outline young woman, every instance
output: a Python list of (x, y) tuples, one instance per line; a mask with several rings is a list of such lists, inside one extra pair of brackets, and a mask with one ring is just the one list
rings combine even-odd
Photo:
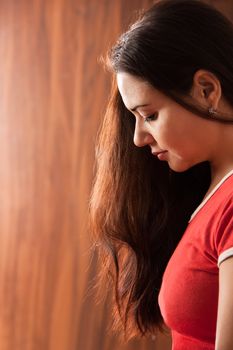
[(101, 273), (110, 277), (110, 282), (114, 284), (116, 308), (114, 319), (123, 323), (126, 336), (152, 334), (166, 326), (171, 329), (174, 350), (233, 350), (233, 27), (230, 21), (213, 8), (197, 0), (163, 0), (158, 2), (122, 35), (109, 54), (109, 65), (113, 72), (113, 88), (111, 100), (99, 135), (97, 149), (97, 173), (91, 199), (90, 209), (92, 229), (97, 238), (100, 255), (104, 263)]

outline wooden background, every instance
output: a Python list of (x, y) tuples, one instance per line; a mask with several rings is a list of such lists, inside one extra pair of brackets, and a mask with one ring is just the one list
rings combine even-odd
[[(110, 317), (107, 303), (95, 304), (94, 295), (87, 291), (98, 270), (95, 257), (91, 252), (91, 241), (87, 228), (87, 208), (93, 174), (94, 146), (96, 134), (106, 104), (109, 88), (109, 77), (98, 62), (100, 56), (135, 16), (135, 10), (150, 7), (152, 0), (0, 0), (0, 187), (0, 350), (105, 350), (170, 349), (170, 340), (163, 337), (156, 340), (135, 340), (126, 345), (119, 344), (119, 339), (108, 331)], [(231, 17), (233, 5), (228, 1), (212, 1)]]

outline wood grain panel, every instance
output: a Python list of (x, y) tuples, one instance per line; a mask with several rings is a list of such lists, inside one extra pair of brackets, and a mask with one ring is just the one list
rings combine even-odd
[(94, 295), (88, 292), (91, 282), (98, 270), (95, 256), (92, 257), (90, 236), (86, 229), (88, 200), (93, 176), (94, 145), (97, 130), (106, 104), (109, 87), (109, 78), (98, 63), (98, 59), (121, 31), (135, 9), (150, 5), (150, 1), (70, 0), (0, 0), (0, 140), (0, 215), (0, 346), (1, 350), (52, 350), (155, 349), (153, 341), (133, 341), (127, 345), (120, 345), (117, 337), (108, 332), (110, 318), (106, 303), (95, 305)]

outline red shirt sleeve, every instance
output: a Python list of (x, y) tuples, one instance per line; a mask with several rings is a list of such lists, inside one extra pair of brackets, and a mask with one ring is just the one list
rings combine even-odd
[(233, 200), (231, 197), (225, 204), (222, 209), (220, 213), (219, 223), (218, 224), (215, 239), (215, 245), (218, 257), (218, 266), (219, 266), (221, 262), (233, 255)]

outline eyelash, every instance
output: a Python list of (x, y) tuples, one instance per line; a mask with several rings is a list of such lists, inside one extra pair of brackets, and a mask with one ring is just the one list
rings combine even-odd
[(154, 114), (149, 116), (145, 118), (144, 119), (145, 122), (148, 122), (153, 121), (157, 119), (158, 115), (156, 113)]

